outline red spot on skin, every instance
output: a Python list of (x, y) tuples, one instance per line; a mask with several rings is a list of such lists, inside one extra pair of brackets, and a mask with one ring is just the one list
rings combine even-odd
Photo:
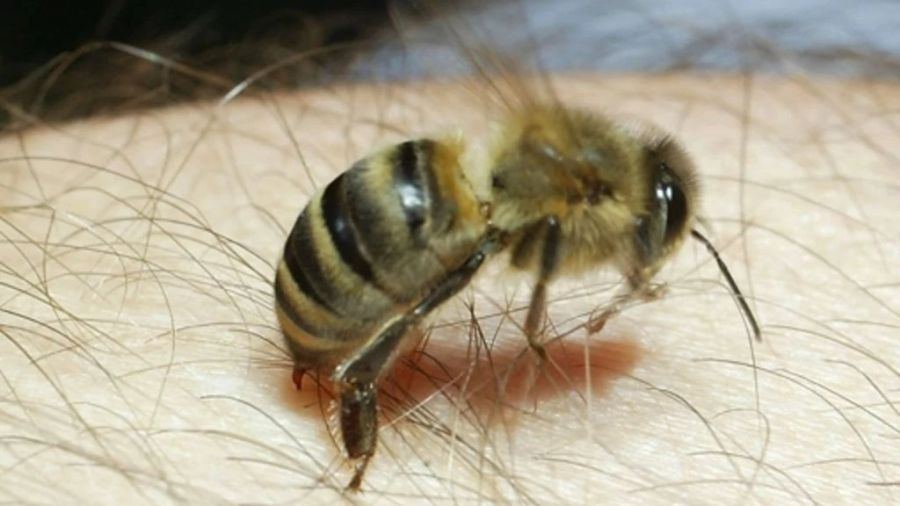
[[(603, 395), (615, 379), (628, 373), (638, 361), (641, 351), (636, 343), (629, 341), (576, 341), (559, 340), (546, 345), (547, 362), (541, 362), (529, 347), (519, 347), (487, 353), (483, 351), (479, 357), (454, 355), (450, 352), (440, 353), (433, 344), (425, 350), (412, 353), (398, 362), (393, 371), (382, 383), (382, 396), (395, 401), (395, 408), (389, 412), (402, 413), (412, 406), (437, 394), (446, 397), (452, 403), (477, 410), (486, 409), (494, 410), (498, 406), (515, 411), (533, 409), (546, 401), (575, 394), (586, 395), (590, 384), (590, 396)], [(407, 406), (396, 405), (398, 400)]]
[[(398, 358), (391, 371), (379, 382), (379, 403), (384, 423), (435, 397), (444, 397), (450, 402), (465, 409), (496, 411), (497, 407), (514, 412), (537, 409), (542, 402), (565, 396), (580, 395), (602, 396), (617, 378), (629, 373), (641, 357), (641, 349), (637, 343), (629, 340), (605, 341), (594, 339), (581, 340), (573, 338), (554, 341), (545, 347), (548, 358), (547, 362), (540, 362), (534, 352), (524, 344), (489, 351), (469, 352), (457, 343), (430, 341), (424, 349), (416, 349)], [(307, 416), (319, 416), (330, 411), (335, 395), (328, 374), (294, 369), (290, 383), (285, 381), (285, 399)], [(298, 391), (304, 374), (314, 387)], [(496, 422), (506, 417), (492, 417)]]

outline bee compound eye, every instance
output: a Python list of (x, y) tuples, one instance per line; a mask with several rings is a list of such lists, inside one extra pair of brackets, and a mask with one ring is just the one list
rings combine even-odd
[(665, 209), (665, 228), (664, 243), (668, 244), (677, 238), (685, 228), (687, 217), (687, 201), (679, 181), (673, 176), (670, 169), (663, 163), (661, 169), (662, 174), (656, 186), (656, 192), (655, 197), (659, 206)]

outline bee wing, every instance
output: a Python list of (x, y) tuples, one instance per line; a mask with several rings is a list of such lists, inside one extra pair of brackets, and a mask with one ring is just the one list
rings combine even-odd
[(452, 2), (443, 3), (407, 0), (393, 2), (390, 7), (391, 16), (409, 55), (414, 59), (414, 65), (430, 77), (456, 78), (476, 76), (479, 93), (489, 92), (487, 98), (505, 111), (518, 110), (535, 104), (556, 101), (556, 94), (540, 60), (538, 49), (539, 45), (522, 4), (514, 1), (488, 2), (481, 6), (472, 5), (465, 9), (455, 9)]

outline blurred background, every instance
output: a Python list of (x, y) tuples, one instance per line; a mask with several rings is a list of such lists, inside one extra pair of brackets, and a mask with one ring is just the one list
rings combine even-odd
[[(423, 58), (409, 58), (408, 43), (414, 33), (431, 33), (437, 20), (419, 27), (409, 5), (425, 4), (426, 18), (447, 11), (476, 25), (480, 36), (518, 55), (524, 47), (544, 69), (658, 72), (674, 70), (706, 70), (822, 73), (844, 77), (874, 77), (896, 79), (900, 74), (900, 2), (893, 0), (808, 0), (743, 2), (736, 0), (682, 0), (670, 3), (651, 0), (582, 0), (491, 2), (391, 2), (379, 0), (255, 0), (190, 0), (186, 1), (88, 0), (77, 2), (21, 0), (0, 6), (0, 123), (4, 125), (72, 119), (80, 116), (172, 104), (186, 100), (220, 96), (249, 76), (264, 74), (254, 85), (272, 88), (314, 85), (339, 79), (398, 79), (436, 70), (455, 71), (452, 65), (431, 64), (424, 70), (419, 61), (440, 61), (449, 45), (436, 42)], [(395, 38), (398, 28), (407, 40), (407, 47)]]

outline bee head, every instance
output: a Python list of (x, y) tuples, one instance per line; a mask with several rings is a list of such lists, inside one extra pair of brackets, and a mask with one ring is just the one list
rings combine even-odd
[(676, 249), (689, 233), (695, 214), (698, 185), (691, 160), (678, 143), (670, 137), (657, 137), (646, 140), (644, 151), (644, 168), (649, 180), (647, 199), (647, 212), (636, 219), (635, 226), (635, 240), (636, 250), (643, 266), (652, 272), (657, 270), (663, 259)]

